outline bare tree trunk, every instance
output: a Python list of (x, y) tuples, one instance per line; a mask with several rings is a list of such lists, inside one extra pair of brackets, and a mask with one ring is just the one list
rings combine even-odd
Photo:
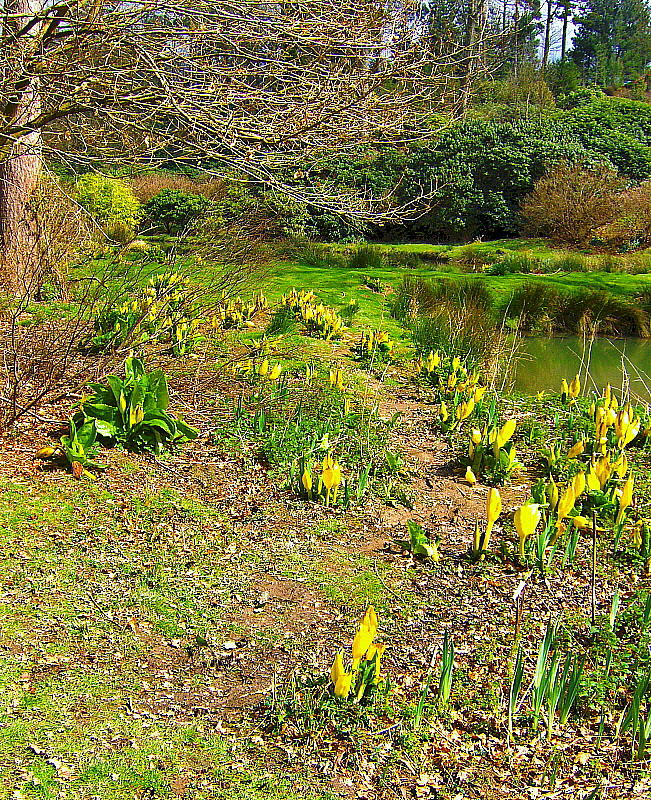
[(519, 54), (518, 50), (519, 44), (519, 27), (520, 9), (519, 0), (515, 0), (514, 17), (513, 45), (514, 59), (514, 72), (517, 76), (519, 65)]
[(565, 60), (567, 48), (569, 19), (571, 10), (571, 4), (570, 0), (564, 0), (563, 7), (563, 13), (562, 18), (563, 22), (562, 29), (561, 54), (561, 61)]
[(474, 76), (481, 71), (484, 61), (485, 32), (487, 17), (487, 0), (469, 0), (465, 25), (465, 45), (468, 51), (463, 100), (463, 107), (467, 106), (471, 93)]
[(542, 59), (542, 67), (544, 68), (548, 65), (551, 41), (551, 32), (554, 13), (552, 4), (552, 0), (546, 0), (546, 12), (545, 29)]
[[(41, 132), (28, 130), (25, 134), (17, 138), (0, 156), (0, 280), (4, 288), (13, 293), (26, 295), (36, 288), (33, 284), (38, 261), (38, 240), (35, 223), (30, 210), (30, 200), (37, 185), (41, 166)], [(14, 94), (2, 110), (6, 121), (29, 128), (29, 121), (39, 114), (40, 103), (37, 79), (29, 75), (23, 75), (20, 81), (16, 81)], [(5, 0), (3, 30), (18, 30), (42, 8), (40, 0)], [(32, 36), (38, 34), (38, 26), (34, 26)], [(30, 36), (25, 36), (26, 46), (30, 44)]]

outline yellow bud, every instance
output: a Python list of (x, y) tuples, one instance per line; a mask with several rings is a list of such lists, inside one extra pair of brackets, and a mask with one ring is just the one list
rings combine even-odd
[(51, 446), (45, 446), (40, 449), (36, 452), (36, 457), (42, 459), (46, 459), (52, 456), (56, 452), (56, 448)]
[(342, 673), (335, 684), (334, 691), (335, 696), (343, 699), (347, 698), (350, 692), (352, 680), (352, 673)]
[(511, 438), (515, 432), (516, 424), (515, 419), (507, 420), (497, 435), (496, 440), (497, 447), (501, 449)]
[(632, 502), (634, 483), (634, 481), (632, 474), (623, 485), (621, 496), (619, 500), (619, 508), (616, 520), (616, 524), (622, 521), (625, 512)]
[(363, 656), (365, 655), (374, 638), (376, 631), (364, 624), (364, 621), (362, 621), (353, 641), (352, 649), (353, 663), (353, 669), (356, 669)]
[(541, 517), (540, 508), (538, 504), (525, 504), (516, 510), (514, 517), (514, 523), (519, 539), (519, 552), (521, 557), (524, 558), (524, 546), (526, 539), (533, 534), (540, 521)]
[(559, 521), (561, 521), (568, 516), (574, 506), (576, 499), (572, 485), (568, 485), (559, 502), (557, 512)]
[(572, 459), (577, 457), (583, 453), (585, 449), (585, 444), (583, 440), (580, 440), (572, 446), (568, 452), (568, 458)]
[(502, 509), (502, 504), (500, 492), (497, 488), (490, 488), (487, 495), (486, 514), (488, 523), (491, 529), (494, 524), (500, 516)]
[(578, 472), (574, 477), (572, 481), (572, 487), (574, 495), (578, 499), (582, 495), (585, 490), (586, 486), (586, 477), (584, 472)]
[(334, 660), (333, 664), (331, 668), (330, 675), (331, 682), (336, 685), (340, 677), (345, 674), (345, 670), (343, 662), (343, 651), (339, 651), (336, 656)]
[(486, 387), (476, 387), (475, 391), (474, 392), (474, 398), (475, 403), (480, 403), (483, 398), (486, 391)]

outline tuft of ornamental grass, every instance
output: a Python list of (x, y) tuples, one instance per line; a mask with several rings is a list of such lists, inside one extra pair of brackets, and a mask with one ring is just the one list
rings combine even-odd
[(517, 320), (519, 331), (525, 333), (570, 334), (580, 335), (587, 331), (599, 335), (648, 337), (650, 332), (650, 314), (643, 302), (629, 301), (598, 290), (582, 289), (571, 292), (564, 292), (542, 283), (529, 281), (516, 289), (501, 310), (502, 319)]

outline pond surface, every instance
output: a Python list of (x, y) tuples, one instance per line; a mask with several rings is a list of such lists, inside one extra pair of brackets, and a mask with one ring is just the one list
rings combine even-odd
[(570, 379), (579, 372), (584, 386), (601, 391), (608, 382), (614, 387), (621, 387), (624, 380), (629, 382), (631, 394), (647, 402), (651, 401), (651, 339), (597, 339), (591, 343), (577, 337), (547, 338), (530, 337), (523, 341), (519, 360), (514, 367), (515, 389), (528, 394), (543, 390), (558, 391), (563, 378)]

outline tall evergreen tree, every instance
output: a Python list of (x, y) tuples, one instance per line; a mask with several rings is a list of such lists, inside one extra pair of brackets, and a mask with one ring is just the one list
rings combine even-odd
[(651, 13), (646, 0), (585, 0), (574, 20), (576, 27), (571, 57), (580, 68), (586, 79), (602, 85), (615, 84), (635, 78), (642, 73), (651, 60)]

